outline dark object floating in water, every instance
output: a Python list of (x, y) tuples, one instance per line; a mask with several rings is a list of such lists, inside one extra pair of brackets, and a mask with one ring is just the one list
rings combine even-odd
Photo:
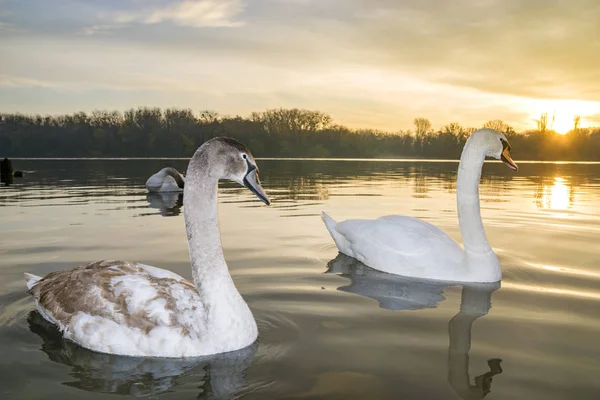
[(24, 174), (23, 175), (23, 171), (15, 171), (13, 176), (17, 178), (22, 178)]
[(8, 184), (12, 183), (13, 174), (13, 170), (11, 161), (9, 159), (5, 158), (4, 158), (0, 164), (0, 177), (1, 181), (6, 183)]

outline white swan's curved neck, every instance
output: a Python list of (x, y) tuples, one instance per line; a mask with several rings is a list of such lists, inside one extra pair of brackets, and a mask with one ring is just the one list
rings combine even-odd
[(465, 250), (468, 255), (484, 255), (492, 252), (492, 248), (487, 240), (483, 226), (480, 210), (479, 185), (481, 172), (485, 157), (482, 152), (478, 149), (476, 143), (467, 142), (463, 150), (460, 161), (458, 170), (457, 187), (457, 206), (460, 229)]

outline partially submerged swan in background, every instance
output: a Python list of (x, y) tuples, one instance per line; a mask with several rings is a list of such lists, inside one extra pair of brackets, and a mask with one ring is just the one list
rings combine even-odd
[[(473, 323), (479, 318), (488, 314), (491, 308), (491, 295), (501, 286), (499, 281), (492, 283), (468, 283), (462, 285), (460, 310), (448, 323), (449, 346), (448, 351), (448, 382), (455, 392), (463, 399), (468, 400), (483, 399), (491, 390), (492, 377), (502, 372), (501, 359), (493, 358), (488, 360), (489, 371), (476, 377), (472, 385), (469, 374), (469, 353), (471, 346), (471, 331)], [(327, 273), (334, 273), (351, 280), (351, 285), (339, 287), (338, 290), (355, 294), (377, 300), (381, 308), (392, 310), (414, 310), (437, 307), (438, 303), (446, 299), (443, 293), (446, 288), (456, 285), (456, 283), (422, 280), (387, 274), (370, 268), (357, 260), (342, 253), (329, 262)]]
[(185, 179), (182, 174), (178, 172), (175, 168), (169, 167), (165, 167), (150, 177), (146, 182), (146, 187), (149, 192), (176, 192), (184, 190), (185, 183)]
[(457, 196), (458, 216), (464, 249), (445, 233), (435, 226), (422, 220), (406, 216), (386, 216), (373, 220), (348, 220), (338, 223), (326, 214), (322, 214), (323, 220), (340, 252), (355, 258), (374, 269), (404, 276), (449, 281), (472, 282), (495, 282), (501, 279), (502, 273), (498, 259), (488, 242), (484, 230), (480, 212), (479, 185), (482, 167), (486, 156), (501, 159), (510, 169), (519, 170), (510, 155), (510, 146), (504, 134), (491, 129), (481, 129), (473, 133), (466, 142), (460, 159), (457, 182)]
[(258, 176), (258, 168), (251, 154), (245, 146), (231, 138), (216, 138), (206, 142), (196, 151), (189, 164), (188, 181), (184, 194), (184, 215), (191, 261), (193, 283), (170, 271), (133, 262), (119, 261), (98, 261), (69, 270), (53, 272), (43, 278), (25, 273), (26, 283), (40, 313), (48, 321), (58, 326), (65, 338), (91, 350), (106, 353), (135, 356), (182, 357), (208, 355), (241, 349), (253, 343), (257, 337), (257, 325), (249, 308), (237, 290), (229, 273), (221, 245), (217, 209), (218, 181), (222, 179), (233, 180), (248, 188), (268, 205), (269, 201), (261, 186)]

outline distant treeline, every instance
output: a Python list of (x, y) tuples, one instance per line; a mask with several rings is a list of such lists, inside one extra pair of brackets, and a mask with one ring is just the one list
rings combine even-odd
[[(293, 109), (274, 109), (252, 113), (248, 118), (221, 116), (211, 110), (195, 114), (189, 109), (165, 109), (144, 107), (123, 112), (115, 111), (94, 111), (90, 115), (82, 112), (68, 115), (48, 116), (0, 113), (0, 157), (188, 157), (205, 141), (216, 136), (232, 136), (248, 146), (255, 156), (262, 157), (440, 158), (457, 159), (467, 138), (477, 127), (464, 127), (457, 123), (449, 123), (436, 132), (427, 118), (416, 118), (412, 130), (389, 132), (366, 129), (354, 130), (334, 123), (329, 115), (318, 111)], [(512, 143), (514, 159), (526, 160), (600, 160), (600, 128), (578, 128), (578, 118), (574, 122), (574, 129), (564, 136), (546, 129), (547, 119), (543, 114), (536, 130), (519, 133), (500, 120), (490, 121), (484, 125), (504, 132)]]

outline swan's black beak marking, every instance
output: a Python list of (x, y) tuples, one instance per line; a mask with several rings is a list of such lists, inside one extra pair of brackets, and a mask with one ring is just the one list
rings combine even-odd
[(258, 173), (255, 166), (251, 164), (247, 160), (248, 169), (243, 181), (244, 186), (254, 193), (257, 197), (267, 205), (270, 205), (270, 201), (268, 197), (264, 192), (259, 179)]
[(503, 163), (511, 169), (515, 171), (518, 171), (518, 167), (514, 161), (512, 159), (510, 153), (511, 147), (507, 141), (503, 141), (503, 150), (501, 154), (501, 159)]

